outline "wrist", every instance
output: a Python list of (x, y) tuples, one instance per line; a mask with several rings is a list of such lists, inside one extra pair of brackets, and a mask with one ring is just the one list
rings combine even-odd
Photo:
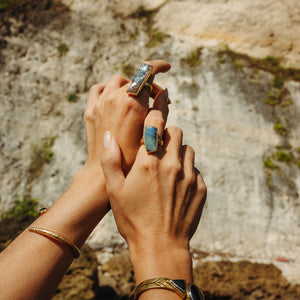
[(71, 184), (65, 193), (55, 202), (47, 213), (36, 220), (34, 225), (46, 229), (51, 230), (67, 238), (73, 242), (79, 247), (83, 244), (91, 232), (108, 211), (109, 209), (109, 205), (108, 198), (106, 193), (104, 177), (103, 174), (94, 168), (90, 168), (84, 167), (83, 169), (76, 173)]
[(134, 269), (136, 285), (145, 280), (153, 278), (164, 277), (171, 279), (184, 279), (188, 283), (193, 282), (192, 271), (192, 259), (188, 247), (180, 247), (169, 244), (164, 246), (160, 245), (154, 246), (136, 247), (132, 245), (129, 246), (130, 254), (130, 258)]

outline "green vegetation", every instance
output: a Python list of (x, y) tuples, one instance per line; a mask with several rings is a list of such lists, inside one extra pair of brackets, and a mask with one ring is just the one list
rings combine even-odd
[(61, 43), (57, 48), (58, 51), (61, 56), (64, 56), (68, 53), (69, 49), (69, 48), (65, 43)]
[(280, 135), (282, 136), (286, 136), (288, 131), (287, 131), (286, 127), (281, 124), (277, 123), (275, 123), (274, 127), (273, 127), (276, 132)]
[(127, 63), (123, 65), (122, 66), (122, 72), (125, 77), (130, 78), (134, 75), (135, 69), (132, 64), (128, 63)]
[(297, 153), (300, 153), (300, 147), (299, 147), (295, 149)]
[(56, 137), (51, 137), (44, 139), (41, 149), (40, 153), (42, 158), (43, 158), (45, 162), (49, 163), (53, 157), (54, 156), (54, 152), (52, 150), (52, 146), (53, 146), (56, 139)]
[(68, 102), (77, 102), (78, 100), (78, 95), (74, 93), (70, 93), (72, 94), (69, 94), (67, 98)]
[(277, 151), (276, 154), (276, 158), (278, 161), (285, 162), (291, 162), (292, 160), (292, 156), (286, 152), (282, 151)]
[(268, 93), (267, 97), (263, 100), (267, 105), (272, 106), (280, 105), (282, 108), (290, 106), (290, 105), (294, 103), (292, 101), (290, 98), (290, 93), (286, 88), (278, 89), (277, 88), (272, 92)]
[(1, 219), (7, 219), (18, 216), (29, 216), (38, 217), (37, 207), (38, 203), (38, 199), (34, 199), (25, 197), (23, 200), (15, 199), (14, 202), (14, 207), (9, 211), (5, 213), (1, 216)]
[(254, 58), (244, 54), (238, 53), (233, 51), (227, 46), (223, 49), (219, 50), (217, 54), (219, 58), (219, 62), (224, 62), (224, 56), (229, 57), (233, 63), (239, 61), (238, 65), (242, 62), (244, 66), (252, 68), (266, 71), (274, 74), (274, 87), (281, 88), (285, 80), (289, 79), (297, 81), (300, 81), (300, 70), (293, 68), (288, 68), (281, 66), (281, 58), (273, 56), (268, 56), (262, 59), (258, 58)]
[(268, 97), (263, 100), (266, 104), (270, 106), (274, 106), (278, 104), (279, 104), (279, 100), (278, 96), (272, 93), (270, 93), (266, 96)]
[(146, 47), (154, 47), (162, 43), (167, 36), (166, 34), (158, 30), (155, 30), (151, 28), (151, 30), (149, 31), (147, 31), (149, 39), (148, 44), (147, 42)]
[(274, 76), (273, 83), (274, 87), (280, 89), (283, 87), (284, 82), (284, 78), (279, 74), (275, 74)]
[(201, 61), (202, 48), (198, 48), (196, 49), (190, 53), (188, 55), (186, 58), (182, 58), (181, 61), (187, 63), (190, 68), (191, 68), (192, 72), (194, 72), (194, 69), (201, 64), (202, 60)]
[(269, 188), (270, 186), (270, 189), (273, 185), (272, 180), (272, 176), (270, 172), (268, 170), (265, 175), (267, 184)]
[(280, 150), (286, 149), (287, 150), (291, 150), (292, 148), (291, 144), (286, 142), (285, 143), (281, 145), (277, 145), (276, 148)]
[(164, 40), (168, 35), (158, 30), (153, 28), (154, 24), (154, 18), (157, 13), (159, 9), (155, 9), (149, 10), (145, 9), (143, 5), (140, 5), (137, 10), (130, 15), (131, 18), (133, 18), (141, 20), (145, 28), (145, 30), (148, 36), (148, 42), (145, 47), (154, 47), (162, 43), (163, 43)]
[(195, 104), (192, 108), (192, 110), (196, 112), (200, 110), (199, 109)]
[(29, 167), (29, 181), (31, 181), (40, 174), (41, 170), (45, 163), (49, 163), (53, 157), (54, 156), (54, 152), (52, 151), (52, 147), (54, 144), (56, 137), (57, 136), (51, 136), (53, 137), (44, 138), (41, 146), (36, 146), (36, 144), (33, 148), (33, 151), (31, 159), (31, 163)]
[(132, 40), (136, 40), (136, 35), (133, 33), (131, 33), (130, 36)]
[(264, 161), (263, 159), (264, 166), (265, 168), (272, 169), (278, 169), (279, 167), (279, 166), (273, 163), (270, 157), (267, 157)]
[(300, 160), (298, 160), (296, 164), (299, 169), (300, 167)]

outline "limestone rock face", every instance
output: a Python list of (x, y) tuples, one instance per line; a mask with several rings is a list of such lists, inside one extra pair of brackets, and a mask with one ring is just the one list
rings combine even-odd
[[(211, 260), (218, 259), (225, 253), (229, 259), (257, 261), (276, 264), (291, 281), (300, 281), (300, 212), (299, 199), (300, 177), (299, 161), (300, 133), (300, 90), (299, 77), (288, 75), (281, 79), (282, 70), (274, 56), (281, 56), (285, 65), (299, 66), (299, 1), (246, 1), (229, 0), (225, 1), (127, 1), (65, 0), (59, 5), (53, 5), (52, 1), (30, 1), (39, 5), (25, 6), (18, 12), (1, 12), (0, 37), (0, 90), (1, 108), (0, 211), (4, 212), (12, 206), (14, 199), (26, 196), (40, 199), (41, 206), (49, 206), (65, 191), (76, 171), (83, 166), (86, 156), (83, 114), (89, 88), (92, 84), (107, 81), (113, 73), (122, 73), (128, 76), (128, 69), (136, 69), (144, 59), (164, 58), (172, 64), (172, 70), (156, 77), (156, 82), (168, 88), (171, 100), (168, 125), (177, 125), (183, 129), (185, 143), (192, 145), (196, 152), (196, 163), (208, 187), (208, 197), (199, 228), (192, 241), (192, 248), (208, 252)], [(90, 245), (97, 248), (124, 243), (117, 231), (110, 213), (94, 231), (89, 241)], [(252, 63), (251, 58), (234, 52), (260, 57), (270, 56), (267, 61), (275, 66), (271, 71)], [(225, 47), (219, 42), (228, 44), (232, 51)], [(140, 4), (146, 5), (142, 11)]]
[(188, 38), (191, 42), (200, 43), (211, 46), (221, 42), (226, 44), (237, 51), (246, 53), (253, 56), (264, 57), (268, 55), (283, 56), (288, 64), (299, 65), (300, 61), (300, 44), (299, 40), (300, 28), (299, 22), (300, 18), (300, 3), (296, 0), (285, 1), (275, 0), (268, 0), (264, 1), (256, 0), (251, 1), (229, 0), (205, 0), (201, 1), (193, 0), (185, 1), (170, 1), (162, 8), (157, 16), (157, 26), (163, 30), (173, 35)]

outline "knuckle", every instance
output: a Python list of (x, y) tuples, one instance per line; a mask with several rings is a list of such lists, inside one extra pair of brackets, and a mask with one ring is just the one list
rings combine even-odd
[(189, 173), (185, 173), (184, 178), (188, 186), (193, 186), (195, 182), (195, 178), (196, 180), (194, 172), (187, 172)]
[(164, 126), (164, 119), (162, 118), (163, 117), (156, 114), (155, 116), (151, 118), (151, 123), (153, 123), (156, 127), (161, 128), (165, 127)]
[(195, 156), (195, 152), (193, 148), (191, 146), (187, 145), (186, 147), (186, 151), (188, 155), (189, 154), (192, 158), (193, 157)]
[(207, 187), (203, 181), (202, 179), (199, 184), (199, 181), (198, 184), (198, 191), (201, 196), (204, 202), (205, 200), (206, 202), (207, 194)]
[(144, 171), (153, 173), (153, 172), (158, 170), (159, 168), (159, 161), (156, 157), (150, 156), (148, 158), (143, 160), (142, 165), (142, 169), (143, 167)]
[(126, 97), (123, 102), (123, 104), (128, 110), (135, 109), (136, 106), (137, 108), (137, 101), (131, 97)]
[(92, 112), (90, 111), (92, 110), (86, 110), (83, 117), (85, 123), (86, 122), (93, 122), (94, 120), (94, 116)]
[(182, 170), (182, 166), (178, 159), (170, 159), (165, 163), (164, 168), (166, 173), (172, 175), (177, 176)]
[(116, 97), (115, 97), (114, 93), (109, 93), (105, 98), (104, 100), (106, 104), (113, 105), (114, 105)]
[(95, 93), (99, 94), (100, 91), (102, 86), (99, 84), (95, 84), (91, 86), (89, 91), (91, 95), (92, 94), (96, 94)]
[(120, 81), (124, 80), (124, 77), (119, 74), (116, 74), (112, 75), (112, 76), (109, 81), (118, 82), (122, 82)]
[(181, 129), (182, 128), (180, 128), (176, 126), (172, 126), (168, 128), (168, 130), (170, 134), (170, 135), (174, 136), (178, 136), (178, 138), (182, 139), (183, 133)]

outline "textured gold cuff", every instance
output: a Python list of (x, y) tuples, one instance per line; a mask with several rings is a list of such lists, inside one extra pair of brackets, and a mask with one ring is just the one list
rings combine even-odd
[(27, 229), (31, 232), (33, 232), (57, 241), (61, 243), (62, 244), (66, 245), (71, 249), (73, 253), (75, 258), (78, 258), (80, 255), (80, 251), (78, 247), (72, 242), (65, 238), (51, 231), (44, 229), (35, 227), (31, 227)]
[(136, 287), (134, 296), (134, 300), (137, 300), (142, 293), (150, 289), (158, 289), (160, 288), (172, 291), (176, 293), (181, 299), (186, 299), (187, 296), (186, 291), (186, 285), (185, 280), (171, 280), (167, 278), (156, 278), (152, 279), (146, 280), (142, 282)]

